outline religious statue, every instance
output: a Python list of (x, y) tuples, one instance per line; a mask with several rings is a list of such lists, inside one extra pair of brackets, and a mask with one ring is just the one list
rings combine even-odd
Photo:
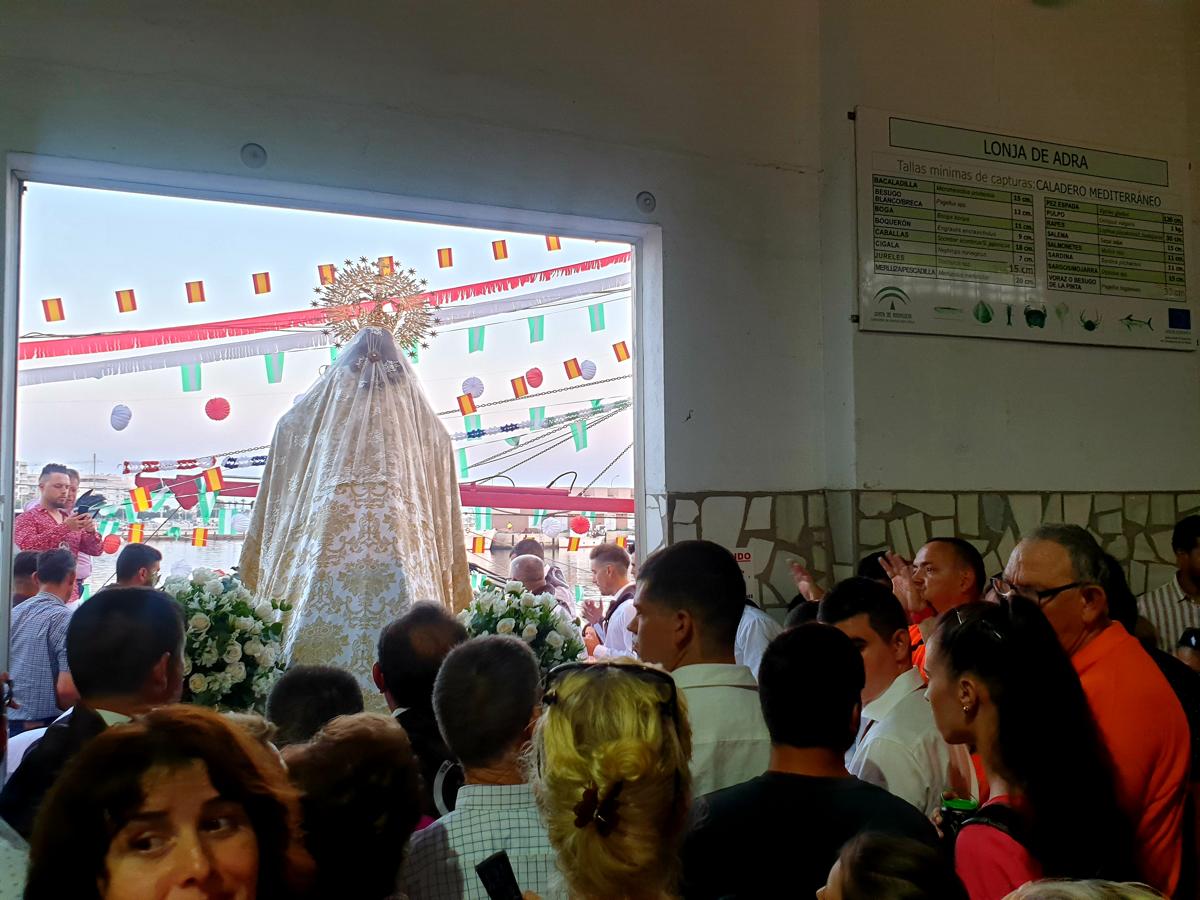
[(471, 595), (452, 442), (428, 401), (414, 371), (396, 343), (410, 348), (423, 337), (431, 314), (408, 275), (381, 272), (383, 265), (362, 261), (339, 272), (340, 288), (328, 291), (332, 333), (348, 341), (319, 381), (278, 421), (240, 561), (240, 576), (259, 597), (285, 598), (294, 606), (285, 627), (284, 653), (290, 664), (327, 664), (345, 668), (360, 680), (368, 697), (373, 695), (370, 676), (380, 629), (414, 602), (433, 601), (457, 612), (469, 603)]

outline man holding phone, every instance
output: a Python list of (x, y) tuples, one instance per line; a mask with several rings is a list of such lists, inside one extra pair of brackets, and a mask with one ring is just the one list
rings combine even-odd
[[(47, 464), (39, 476), (40, 501), (36, 506), (21, 513), (14, 524), (13, 540), (19, 550), (41, 552), (66, 547), (77, 559), (81, 553), (97, 557), (102, 551), (102, 542), (93, 519), (89, 514), (73, 514), (73, 493), (69, 468), (58, 464)], [(71, 600), (79, 599), (79, 587), (77, 582)]]

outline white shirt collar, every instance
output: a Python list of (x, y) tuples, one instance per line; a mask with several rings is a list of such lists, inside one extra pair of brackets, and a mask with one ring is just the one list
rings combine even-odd
[(885, 691), (862, 708), (862, 718), (874, 721), (879, 721), (885, 718), (900, 701), (916, 690), (924, 688), (924, 682), (917, 667), (913, 667), (896, 677)]
[(671, 674), (680, 689), (719, 686), (744, 687), (756, 689), (758, 685), (751, 670), (746, 665), (732, 664), (692, 664), (677, 668)]

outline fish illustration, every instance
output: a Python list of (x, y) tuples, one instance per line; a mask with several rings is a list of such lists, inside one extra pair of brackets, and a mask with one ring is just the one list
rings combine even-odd
[(1119, 320), (1130, 332), (1141, 329), (1153, 331), (1152, 318), (1148, 316), (1146, 320), (1139, 320), (1133, 317), (1132, 314), (1128, 314), (1127, 316)]

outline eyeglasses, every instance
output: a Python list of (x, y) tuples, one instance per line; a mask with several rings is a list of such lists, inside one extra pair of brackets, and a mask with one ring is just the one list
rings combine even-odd
[(657, 686), (665, 686), (668, 690), (667, 699), (662, 702), (663, 709), (669, 712), (673, 719), (678, 723), (679, 714), (676, 683), (669, 673), (660, 668), (638, 663), (618, 663), (577, 661), (562, 664), (550, 670), (546, 677), (543, 705), (553, 705), (558, 701), (557, 686), (565, 676), (575, 672), (596, 676), (611, 672), (639, 679)]
[(993, 576), (991, 581), (993, 589), (999, 597), (1005, 600), (1010, 600), (1018, 596), (1026, 599), (1034, 603), (1039, 607), (1043, 607), (1060, 594), (1069, 590), (1084, 587), (1093, 583), (1085, 581), (1076, 581), (1054, 588), (1039, 590), (1014, 585), (1006, 580), (1001, 576)]

